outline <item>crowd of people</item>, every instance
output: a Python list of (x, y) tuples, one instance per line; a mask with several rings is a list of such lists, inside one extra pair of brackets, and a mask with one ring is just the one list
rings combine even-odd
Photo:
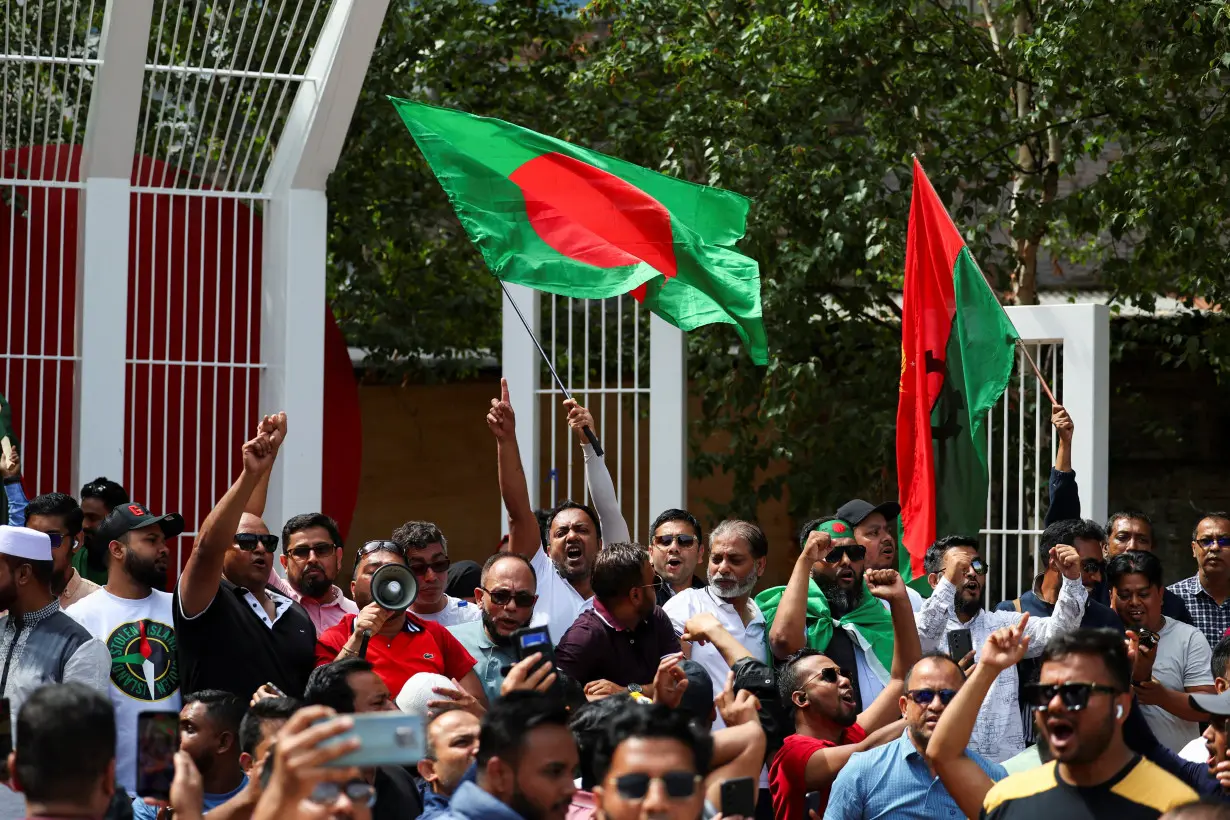
[[(1017, 598), (986, 606), (987, 563), (973, 534), (945, 534), (925, 551), (926, 596), (898, 574), (897, 504), (851, 500), (801, 527), (793, 570), (786, 585), (760, 590), (770, 544), (754, 521), (725, 520), (706, 535), (696, 515), (676, 508), (658, 514), (644, 546), (631, 538), (608, 470), (583, 433), (595, 425), (587, 409), (568, 399), (568, 422), (582, 448), (591, 505), (569, 500), (546, 512), (532, 508), (506, 384), (487, 410), (509, 533), (485, 562), (453, 561), (439, 526), (416, 520), (354, 549), (348, 591), (338, 586), (347, 550), (335, 521), (316, 511), (293, 515), (273, 534), (263, 518), (268, 482), (289, 428), (284, 414), (264, 417), (243, 447), (241, 473), (198, 528), (181, 574), (170, 577), (170, 541), (187, 531), (180, 514), (151, 511), (105, 477), (85, 485), (77, 497), (53, 492), (26, 500), (16, 450), (1, 461), (9, 523), (0, 528), (0, 696), (11, 715), (12, 753), (1, 764), (0, 817), (413, 820), (607, 818), (864, 820), (889, 817), (1230, 818), (1230, 515), (1213, 512), (1196, 520), (1191, 543), (1197, 573), (1166, 588), (1149, 517), (1139, 510), (1116, 513), (1105, 526), (1082, 518), (1070, 453), (1073, 424), (1061, 406), (1053, 414), (1058, 443), (1045, 530), (1037, 540), (1040, 573)], [(170, 714), (179, 731), (169, 791), (150, 795), (142, 725), (152, 713)], [(402, 740), (351, 731), (371, 713), (403, 713), (421, 721), (422, 758), (409, 764), (377, 756)], [(412, 573), (416, 594), (396, 610), (377, 587)]]

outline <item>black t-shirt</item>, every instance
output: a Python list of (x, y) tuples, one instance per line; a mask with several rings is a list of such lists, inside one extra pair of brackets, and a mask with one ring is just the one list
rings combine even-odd
[(1149, 761), (1137, 756), (1115, 776), (1095, 787), (1075, 787), (1060, 779), (1055, 762), (1011, 776), (995, 784), (985, 798), (981, 817), (987, 820), (1036, 820), (1040, 818), (1063, 818), (1067, 820), (1154, 820), (1172, 808), (1199, 799), (1193, 790)]
[(186, 695), (205, 689), (218, 689), (231, 692), (246, 700), (264, 683), (270, 682), (292, 697), (301, 698), (309, 675), (315, 666), (315, 629), (306, 611), (298, 604), (270, 589), (268, 593), (278, 604), (281, 613), (270, 629), (256, 612), (261, 606), (243, 589), (224, 579), (213, 601), (203, 613), (192, 619), (183, 617), (177, 585), (173, 610), (179, 649), (179, 666), (182, 693)]
[(412, 820), (422, 814), (423, 804), (414, 778), (407, 770), (393, 766), (386, 766), (377, 768), (373, 784), (376, 791), (375, 803), (372, 809), (372, 820)]

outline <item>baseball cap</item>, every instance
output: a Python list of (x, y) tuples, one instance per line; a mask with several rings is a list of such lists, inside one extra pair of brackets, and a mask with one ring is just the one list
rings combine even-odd
[(1202, 693), (1189, 695), (1190, 704), (1195, 709), (1213, 716), (1230, 716), (1230, 690), (1219, 693)]
[(683, 693), (678, 709), (692, 720), (699, 720), (708, 725), (714, 709), (713, 682), (707, 670), (696, 661), (689, 659), (683, 659), (678, 666), (685, 674), (688, 684)]
[(156, 516), (146, 507), (138, 503), (125, 503), (114, 508), (107, 516), (99, 527), (98, 536), (104, 544), (109, 543), (134, 530), (155, 524), (159, 524), (166, 538), (173, 538), (183, 533), (185, 529), (184, 519), (179, 513), (172, 513)]
[(857, 526), (871, 514), (877, 512), (883, 515), (886, 520), (892, 520), (897, 518), (902, 510), (899, 504), (891, 501), (883, 503), (877, 506), (861, 499), (853, 499), (842, 505), (836, 512), (836, 516)]

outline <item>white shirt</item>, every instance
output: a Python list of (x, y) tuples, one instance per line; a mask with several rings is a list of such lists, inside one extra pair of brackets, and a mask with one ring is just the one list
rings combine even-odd
[[(746, 604), (751, 617), (746, 625), (731, 603), (714, 595), (710, 587), (683, 590), (671, 598), (662, 609), (670, 619), (677, 635), (682, 635), (687, 620), (698, 613), (712, 613), (723, 627), (755, 658), (762, 661), (768, 657), (767, 630), (763, 613), (750, 597)], [(694, 643), (691, 648), (691, 659), (700, 664), (711, 676), (714, 697), (723, 691), (730, 668), (718, 649), (709, 642), (702, 646)]]
[(445, 595), (446, 601), (445, 607), (436, 613), (422, 613), (411, 610), (415, 616), (422, 620), (436, 622), (447, 627), (469, 622), (481, 620), (481, 608), (464, 600)]
[(1180, 758), (1187, 761), (1199, 763), (1206, 763), (1209, 756), (1203, 737), (1199, 737), (1189, 742), (1178, 754)]
[[(968, 747), (994, 762), (1001, 763), (1025, 749), (1018, 694), (1018, 673), (1015, 665), (1001, 672), (992, 684), (980, 708)], [(954, 603), (957, 587), (942, 577), (918, 614), (918, 628), (922, 645), (947, 649), (946, 633), (953, 630), (970, 629), (976, 661), (988, 636), (996, 629), (1017, 625), (1023, 613), (980, 610), (969, 622), (962, 623), (957, 619)], [(1087, 593), (1080, 580), (1063, 577), (1052, 617), (1042, 618), (1031, 617), (1024, 631), (1031, 638), (1026, 657), (1038, 657), (1051, 638), (1078, 628), (1083, 616)]]
[[(137, 716), (144, 711), (179, 713), (181, 700), (176, 638), (173, 617), (173, 595), (154, 589), (146, 598), (137, 600), (115, 597), (104, 587), (64, 611), (106, 645), (111, 659), (109, 695), (116, 712), (116, 741), (117, 779), (132, 794), (136, 794), (136, 774)], [(141, 648), (143, 635), (149, 654), (138, 664), (137, 659), (146, 654)]]
[(571, 584), (561, 577), (544, 549), (540, 546), (530, 561), (536, 575), (538, 600), (535, 605), (535, 613), (543, 613), (546, 617), (552, 642), (558, 644), (563, 635), (583, 611), (592, 608), (593, 599), (584, 599)]
[[(906, 588), (907, 595), (910, 601), (913, 612), (917, 613), (921, 611), (923, 605), (926, 600), (914, 589), (907, 585)], [(886, 599), (880, 599), (886, 610), (891, 611), (891, 603)]]
[[(1189, 687), (1215, 684), (1211, 669), (1211, 652), (1207, 639), (1198, 628), (1164, 617), (1151, 676), (1167, 689), (1182, 692)], [(1159, 706), (1140, 704), (1141, 712), (1158, 741), (1176, 753), (1200, 735), (1198, 724), (1175, 716)], [(1207, 752), (1202, 751), (1201, 763), (1207, 759)]]

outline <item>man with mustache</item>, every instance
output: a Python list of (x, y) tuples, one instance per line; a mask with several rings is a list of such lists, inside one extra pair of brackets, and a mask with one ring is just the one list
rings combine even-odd
[(179, 536), (184, 530), (183, 517), (175, 513), (157, 516), (141, 504), (131, 503), (115, 507), (100, 524), (95, 537), (106, 543), (109, 562), (106, 586), (67, 609), (66, 613), (107, 646), (111, 659), (109, 696), (116, 716), (116, 777), (130, 794), (135, 794), (136, 776), (137, 719), (140, 712), (155, 711), (180, 712), (181, 702), (177, 636), (174, 624), (172, 594), (165, 592), (169, 559), (168, 539)]
[(270, 683), (292, 698), (302, 696), (308, 677), (315, 666), (315, 628), (303, 607), (270, 587), (268, 583), (278, 537), (270, 533), (262, 520), (243, 511), (256, 485), (271, 466), (282, 431), (263, 423), (257, 436), (242, 446), (242, 471), (202, 524), (177, 586), (175, 613), (185, 695), (201, 689), (220, 689), (248, 700), (260, 686)]
[[(855, 540), (866, 549), (865, 569), (898, 569), (898, 551), (894, 534), (896, 530), (895, 522), (900, 513), (900, 505), (895, 502), (885, 502), (877, 506), (861, 499), (854, 499), (838, 507), (836, 518), (849, 522), (853, 527)], [(925, 599), (916, 591), (907, 585), (907, 591), (913, 610), (917, 613)]]
[(335, 584), (345, 547), (335, 521), (322, 513), (307, 513), (291, 517), (283, 526), (281, 540), (283, 551), (280, 561), (286, 573), (285, 580), (275, 572), (269, 575), (269, 586), (298, 603), (305, 610), (318, 634), (337, 624), (348, 614), (358, 614), (358, 606)]
[(704, 551), (701, 524), (690, 512), (678, 509), (668, 509), (659, 515), (651, 525), (650, 553), (656, 573), (665, 581), (657, 590), (657, 604), (662, 607), (677, 593), (689, 589), (703, 589), (707, 583), (696, 577), (695, 572), (704, 555)]
[(72, 564), (72, 559), (82, 528), (83, 514), (78, 504), (72, 497), (62, 493), (48, 493), (37, 497), (31, 501), (27, 509), (27, 527), (48, 534), (52, 544), (53, 563), (52, 592), (57, 595), (62, 609), (66, 609), (101, 587), (80, 575)]
[[(948, 632), (969, 629), (973, 647), (981, 647), (992, 631), (1017, 624), (1023, 616), (1016, 612), (989, 612), (983, 609), (983, 589), (987, 568), (980, 555), (978, 540), (965, 536), (947, 536), (936, 541), (927, 551), (923, 562), (934, 591), (918, 615), (918, 629), (924, 645), (946, 648)], [(984, 702), (969, 747), (998, 764), (1023, 751), (1025, 745), (1018, 701), (1018, 674), (1015, 665), (1005, 670), (995, 681), (990, 694)], [(1059, 565), (1062, 578), (1052, 617), (1028, 619), (1025, 633), (1031, 640), (1028, 657), (1037, 656), (1049, 639), (1077, 629), (1084, 614), (1087, 592), (1082, 584), (1080, 556), (1072, 546), (1062, 544), (1053, 548), (1048, 557)]]
[(1194, 625), (1203, 632), (1210, 645), (1215, 645), (1230, 626), (1230, 516), (1225, 513), (1210, 513), (1201, 519), (1193, 532), (1191, 546), (1198, 568), (1197, 574), (1168, 587), (1181, 598), (1192, 616)]
[(447, 551), (447, 541), (439, 528), (433, 522), (411, 521), (394, 530), (391, 539), (405, 548), (409, 567), (416, 577), (417, 594), (409, 609), (421, 619), (435, 622), (447, 627), (481, 619), (480, 609), (468, 601), (452, 597), (446, 593), (450, 560)]
[(1174, 621), (1162, 615), (1162, 564), (1153, 553), (1129, 551), (1112, 560), (1107, 569), (1113, 604), (1124, 625), (1135, 631), (1141, 642), (1133, 672), (1133, 687), (1147, 723), (1158, 740), (1173, 751), (1178, 751), (1200, 734), (1198, 724), (1205, 716), (1189, 704), (1188, 693), (1214, 693), (1214, 680), (1211, 671), (1211, 650), (1202, 633), (1193, 627)]
[(114, 509), (129, 502), (129, 495), (121, 485), (104, 477), (100, 477), (83, 486), (80, 493), (80, 503), (83, 514), (83, 541), (73, 556), (73, 564), (80, 576), (98, 584), (106, 584), (108, 577), (108, 545), (97, 537), (98, 530), (102, 522)]

